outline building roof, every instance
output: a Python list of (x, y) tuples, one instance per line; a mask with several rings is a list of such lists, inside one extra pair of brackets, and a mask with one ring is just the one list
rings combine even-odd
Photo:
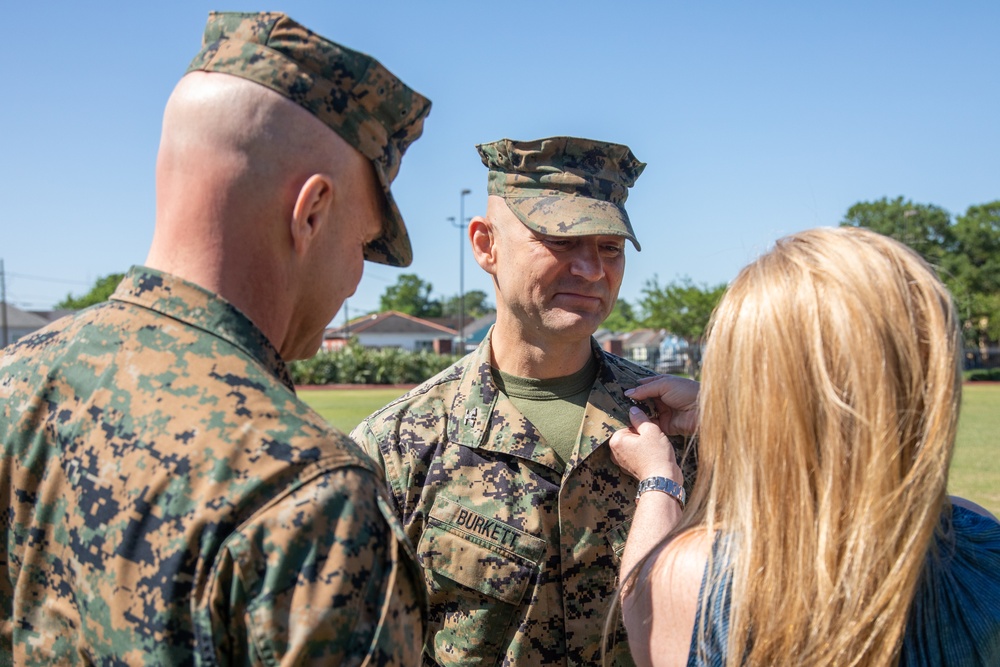
[(622, 344), (625, 349), (631, 349), (641, 347), (658, 347), (661, 341), (666, 337), (667, 333), (663, 330), (645, 329), (639, 329), (622, 336)]
[(497, 314), (495, 311), (486, 314), (476, 319), (466, 323), (463, 329), (464, 337), (467, 339), (484, 330), (487, 329), (495, 323), (497, 319)]
[(457, 334), (456, 330), (425, 319), (420, 318), (396, 311), (386, 311), (353, 319), (344, 327), (328, 328), (323, 338), (341, 338), (346, 335), (371, 334), (381, 333), (386, 334), (424, 334), (431, 333), (451, 337)]
[(458, 330), (459, 319), (456, 314), (455, 316), (432, 317), (420, 318), (424, 320), (456, 331)]
[(58, 309), (54, 310), (36, 310), (31, 312), (44, 318), (48, 322), (52, 322), (63, 317), (70, 315), (78, 311), (74, 309)]
[(593, 337), (597, 342), (598, 344), (602, 344), (606, 341), (622, 338), (620, 334), (605, 328), (599, 328), (594, 332)]
[[(6, 305), (6, 323), (8, 328), (27, 329), (34, 329), (41, 328), (49, 324), (50, 320), (39, 314), (22, 310), (8, 303)], [(0, 324), (3, 320), (3, 316), (0, 312)], [(4, 304), (0, 304), (1, 309)]]

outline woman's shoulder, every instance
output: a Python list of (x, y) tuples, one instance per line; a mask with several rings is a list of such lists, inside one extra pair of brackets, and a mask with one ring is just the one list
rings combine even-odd
[(952, 495), (949, 499), (954, 510), (953, 517), (958, 520), (973, 525), (977, 525), (988, 528), (990, 523), (999, 526), (998, 519), (990, 511), (968, 499)]
[(990, 512), (975, 504), (960, 498), (951, 498), (951, 511), (943, 516), (942, 526), (936, 537), (936, 550), (931, 553), (949, 566), (960, 570), (965, 566), (975, 567), (979, 563), (998, 570), (994, 573), (1000, 583), (1000, 523)]
[[(623, 613), (630, 638), (636, 637), (642, 646), (633, 645), (632, 650), (639, 664), (662, 665), (682, 665), (686, 663), (699, 603), (699, 596), (713, 540), (706, 531), (696, 529), (684, 533), (657, 549), (644, 563), (634, 590), (623, 607)], [(655, 644), (656, 650), (650, 652), (651, 644)]]
[(951, 511), (944, 513), (941, 530), (935, 539), (935, 547), (928, 555), (928, 562), (914, 598), (901, 653), (901, 665), (932, 665), (1000, 664), (1000, 524), (987, 512), (981, 513), (958, 500), (952, 500)]
[(656, 577), (662, 579), (664, 584), (672, 584), (671, 579), (678, 578), (700, 580), (705, 570), (709, 555), (712, 551), (715, 537), (703, 528), (696, 528), (685, 532), (664, 546), (648, 566)]

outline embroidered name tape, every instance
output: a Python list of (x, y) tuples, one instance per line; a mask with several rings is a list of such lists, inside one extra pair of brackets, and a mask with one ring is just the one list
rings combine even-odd
[(504, 522), (477, 512), (441, 496), (435, 499), (429, 518), (449, 527), (451, 531), (463, 533), (467, 538), (477, 538), (507, 550), (536, 563), (545, 551), (545, 541), (518, 529)]

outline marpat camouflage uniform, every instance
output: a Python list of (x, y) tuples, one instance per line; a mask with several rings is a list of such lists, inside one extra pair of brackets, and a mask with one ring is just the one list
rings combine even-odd
[[(617, 585), (617, 573), (635, 503), (637, 483), (613, 463), (607, 443), (614, 431), (629, 426), (628, 409), (634, 404), (622, 392), (653, 373), (591, 345), (599, 365), (574, 454), (565, 469), (547, 443), (496, 387), (490, 365), (491, 333), (478, 349), (456, 364), (366, 419), (351, 435), (383, 465), (398, 514), (423, 566), (430, 602), (429, 631), (424, 664), (457, 665), (599, 665), (603, 626)], [(609, 639), (609, 664), (633, 664), (621, 625)]]
[(110, 301), (64, 319), (6, 349), (0, 360), (0, 501), (6, 519), (0, 561), (0, 663), (26, 665), (418, 664), (423, 637), (423, 592), (419, 572), (385, 498), (380, 474), (363, 452), (297, 398), (284, 363), (260, 330), (231, 305), (201, 288), (153, 270), (134, 267)]

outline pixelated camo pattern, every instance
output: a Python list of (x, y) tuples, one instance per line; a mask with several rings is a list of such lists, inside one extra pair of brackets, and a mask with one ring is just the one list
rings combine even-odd
[(423, 642), (423, 591), (419, 574), (386, 497), (375, 491), (385, 483), (361, 450), (296, 398), (283, 362), (261, 332), (235, 308), (200, 288), (152, 270), (133, 267), (110, 301), (59, 321), (6, 349), (0, 360), (0, 502), (6, 520), (0, 548), (0, 664), (41, 665), (331, 664), (416, 664)]
[[(603, 626), (617, 582), (617, 572), (634, 508), (637, 483), (613, 464), (607, 442), (613, 432), (627, 425), (631, 401), (622, 393), (651, 372), (605, 352), (592, 343), (601, 365), (586, 410), (576, 450), (566, 468), (536, 430), (497, 389), (490, 368), (490, 337), (461, 362), (367, 418), (351, 435), (383, 465), (399, 516), (423, 566), (430, 600), (430, 629), (425, 664), (458, 665), (509, 665), (542, 666), (599, 664)], [(610, 664), (632, 664), (623, 629), (611, 638)]]
[(367, 248), (366, 259), (397, 266), (408, 266), (412, 260), (412, 253), (405, 227), (389, 188), (398, 173), (402, 157), (408, 146), (420, 136), (432, 102), (407, 86), (374, 58), (335, 43), (309, 30), (281, 13), (210, 12), (201, 48), (187, 70), (219, 72), (242, 77), (268, 87), (307, 109), (373, 162), (384, 190), (387, 206), (384, 235)]
[(558, 236), (599, 235), (618, 235), (630, 239), (637, 250), (641, 250), (624, 206), (629, 190), (645, 167), (627, 146), (577, 137), (555, 137), (532, 141), (516, 141), (505, 139), (476, 146), (482, 161), (488, 170), (487, 194), (503, 197), (509, 207), (525, 225), (540, 233)]

